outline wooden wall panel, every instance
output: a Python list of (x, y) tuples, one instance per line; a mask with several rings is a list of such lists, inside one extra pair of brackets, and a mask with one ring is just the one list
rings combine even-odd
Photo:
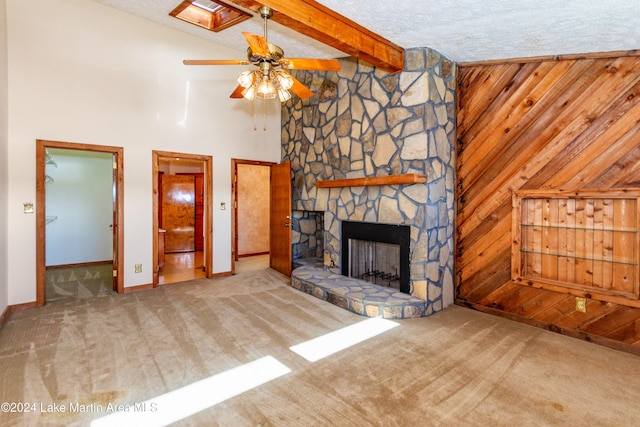
[(586, 314), (575, 311), (575, 296), (514, 283), (511, 279), (511, 196), (515, 189), (576, 190), (640, 187), (640, 56), (631, 52), (627, 55), (608, 58), (601, 54), (590, 57), (497, 63), (458, 65), (458, 105), (457, 118), (458, 140), (457, 164), (456, 299), (457, 303), (609, 345), (640, 354), (640, 309), (588, 298)]

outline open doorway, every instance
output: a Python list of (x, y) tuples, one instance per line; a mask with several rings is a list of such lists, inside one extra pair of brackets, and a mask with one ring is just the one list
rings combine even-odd
[(240, 258), (261, 256), (269, 253), (270, 235), (269, 231), (270, 221), (269, 205), (270, 201), (270, 167), (276, 163), (270, 162), (236, 159), (232, 159), (232, 196), (234, 211), (232, 217), (232, 271), (235, 275), (235, 264)]
[(153, 151), (153, 175), (154, 265), (153, 286), (179, 282), (211, 276), (212, 226), (212, 160), (211, 156), (180, 153)]
[[(123, 292), (122, 263), (123, 245), (123, 212), (121, 205), (123, 190), (123, 148), (115, 147), (36, 140), (36, 305), (44, 305), (49, 297), (88, 297), (106, 292)], [(49, 278), (58, 278), (54, 283), (48, 283), (47, 270), (58, 269), (57, 273), (49, 274)]]
[[(241, 256), (239, 245), (243, 232), (249, 240), (259, 235), (268, 237), (268, 254), (269, 266), (287, 276), (291, 276), (291, 257), (292, 253), (291, 244), (291, 163), (289, 162), (276, 163), (247, 160), (231, 159), (232, 191), (234, 210), (232, 221), (231, 246), (232, 250), (231, 259), (231, 271), (235, 275), (235, 262), (239, 260)], [(264, 182), (260, 195), (252, 195), (244, 198), (250, 200), (254, 206), (257, 199), (262, 206), (261, 215), (269, 219), (263, 226), (256, 228), (251, 220), (251, 215), (246, 216), (250, 219), (242, 225), (243, 208), (240, 195), (243, 187), (250, 188), (253, 184), (241, 185), (238, 181), (242, 179), (242, 170), (245, 166), (249, 169), (259, 167), (264, 168), (265, 175), (268, 169), (269, 179), (263, 178)], [(247, 179), (253, 179), (257, 176), (261, 176), (261, 173), (246, 174)], [(263, 252), (257, 252), (253, 249), (248, 253), (262, 256)]]

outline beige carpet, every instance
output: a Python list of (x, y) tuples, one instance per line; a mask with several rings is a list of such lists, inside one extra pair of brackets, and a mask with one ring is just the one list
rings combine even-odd
[[(313, 363), (292, 352), (289, 347), (365, 320), (356, 315), (286, 286), (289, 279), (265, 267), (265, 257), (243, 259), (237, 265), (237, 276), (212, 280), (199, 280), (136, 293), (55, 301), (45, 307), (13, 313), (0, 332), (0, 401), (35, 404), (35, 413), (0, 413), (1, 426), (89, 425), (94, 418), (104, 422), (109, 405), (139, 403), (269, 355), (289, 369), (288, 373), (180, 421), (175, 425), (232, 426), (580, 426), (640, 426), (640, 358), (596, 345), (455, 306), (428, 318), (398, 321), (399, 326)], [(70, 405), (94, 408), (94, 412), (73, 412)], [(42, 412), (53, 405), (67, 405), (64, 411)], [(181, 396), (182, 406), (192, 402)]]
[(107, 263), (105, 264), (93, 265), (80, 267), (66, 268), (48, 268), (46, 271), (46, 290), (45, 294), (47, 303), (65, 299), (84, 299), (110, 295), (114, 293), (113, 288), (113, 264)]

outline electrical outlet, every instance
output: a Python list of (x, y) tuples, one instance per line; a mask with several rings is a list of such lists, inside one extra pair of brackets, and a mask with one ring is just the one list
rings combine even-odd
[(580, 297), (576, 297), (576, 305), (575, 309), (577, 312), (586, 313), (587, 309), (586, 304), (586, 298)]
[(135, 264), (135, 273), (141, 273), (142, 271), (142, 264)]

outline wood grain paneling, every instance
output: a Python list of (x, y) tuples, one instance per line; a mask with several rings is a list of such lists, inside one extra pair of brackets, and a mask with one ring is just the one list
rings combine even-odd
[(195, 250), (195, 235), (194, 231), (195, 223), (195, 177), (192, 175), (180, 175), (162, 174), (162, 221), (163, 227), (166, 231), (165, 236), (165, 253), (182, 252), (189, 252)]
[[(577, 190), (640, 187), (640, 57), (632, 54), (608, 58), (602, 55), (556, 60), (550, 58), (531, 61), (460, 65), (458, 69), (458, 104), (457, 119), (458, 139), (457, 166), (456, 297), (459, 304), (477, 308), (484, 307), (488, 311), (599, 342), (622, 343), (623, 348), (637, 353), (640, 348), (640, 309), (588, 298), (586, 313), (576, 312), (575, 295), (514, 283), (511, 279), (512, 210), (511, 197), (514, 190)], [(553, 245), (564, 245), (566, 236), (559, 234), (540, 238), (553, 238)], [(551, 206), (561, 212), (565, 206)], [(615, 285), (603, 282), (602, 287)]]

